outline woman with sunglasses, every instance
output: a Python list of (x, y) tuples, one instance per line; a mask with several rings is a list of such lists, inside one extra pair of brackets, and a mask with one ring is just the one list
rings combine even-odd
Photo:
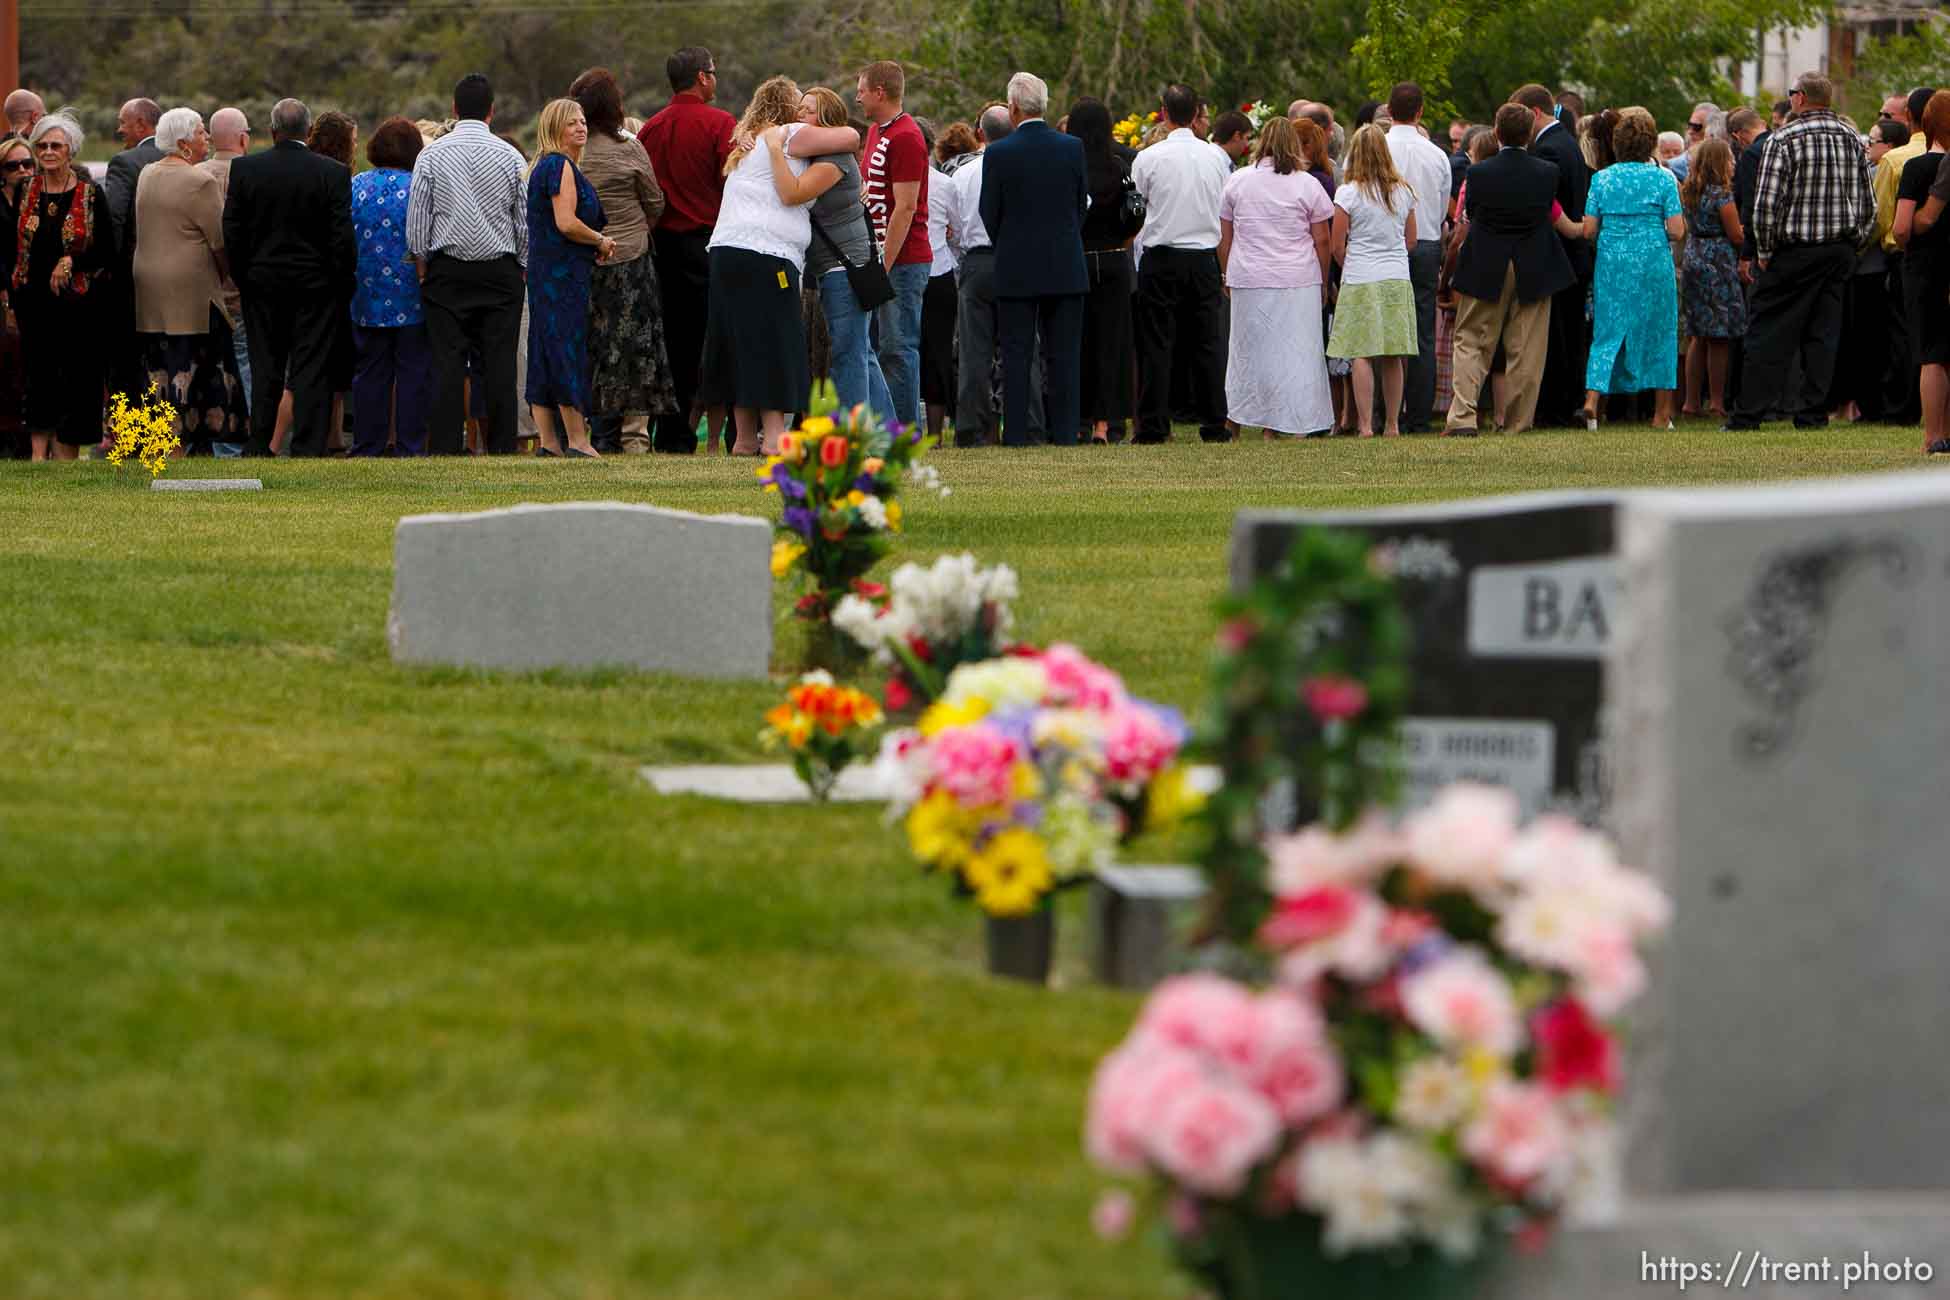
[(85, 136), (71, 115), (59, 111), (38, 120), (28, 134), (37, 168), (27, 183), (12, 224), (10, 296), (21, 331), (25, 385), (24, 413), (34, 459), (75, 459), (79, 448), (97, 444), (103, 436), (103, 377), (99, 311), (115, 259), (105, 192), (73, 164)]

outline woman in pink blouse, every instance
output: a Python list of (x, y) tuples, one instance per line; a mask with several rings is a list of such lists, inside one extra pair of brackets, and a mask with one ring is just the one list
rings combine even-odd
[(1226, 183), (1221, 204), (1221, 235), (1218, 254), (1231, 302), (1230, 350), (1226, 378), (1228, 417), (1235, 425), (1262, 427), (1266, 435), (1327, 433), (1335, 422), (1322, 333), (1322, 294), (1333, 208), (1324, 188), (1311, 176), (1292, 122), (1276, 116), (1261, 129), (1252, 165), (1237, 172)]

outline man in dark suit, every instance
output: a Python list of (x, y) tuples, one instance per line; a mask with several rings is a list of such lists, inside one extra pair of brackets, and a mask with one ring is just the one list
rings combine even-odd
[(1465, 202), (1466, 233), (1450, 280), (1458, 295), (1453, 358), (1453, 397), (1445, 434), (1474, 437), (1478, 421), (1477, 402), (1499, 341), (1505, 350), (1508, 394), (1502, 427), (1518, 433), (1533, 424), (1553, 311), (1552, 297), (1578, 284), (1576, 275), (1552, 224), (1552, 199), (1562, 202), (1560, 174), (1555, 165), (1524, 150), (1533, 130), (1532, 110), (1525, 104), (1502, 105), (1494, 118), (1500, 152), (1468, 169)]
[[(1557, 297), (1549, 325), (1549, 348), (1538, 392), (1536, 423), (1543, 427), (1581, 426), (1590, 328), (1584, 314), (1585, 287), (1592, 275), (1592, 256), (1584, 240), (1561, 242), (1576, 279)], [(1533, 155), (1554, 164), (1559, 172), (1555, 196), (1570, 221), (1583, 222), (1590, 174), (1577, 141), (1575, 116), (1562, 110), (1546, 87), (1531, 83), (1512, 94), (1512, 101), (1530, 109), (1535, 129), (1529, 149)]]
[(293, 394), (292, 456), (323, 455), (331, 410), (329, 363), (335, 330), (355, 270), (356, 255), (350, 215), (350, 173), (344, 165), (309, 150), (304, 143), (312, 120), (307, 106), (294, 99), (284, 99), (271, 110), (272, 150), (233, 159), (222, 226), (233, 278), (240, 290), (252, 370), (251, 435), (246, 454), (268, 456), (282, 390), (288, 386)]
[(164, 156), (153, 138), (162, 111), (154, 100), (139, 97), (123, 105), (118, 116), (117, 133), (127, 147), (109, 160), (104, 184), (111, 222), (125, 261), (132, 258), (134, 239), (133, 217), (136, 187), (141, 171)]
[(980, 194), (980, 216), (994, 246), (994, 291), (998, 301), (1004, 366), (1004, 434), (1008, 445), (1028, 445), (1032, 353), (1039, 324), (1046, 347), (1046, 424), (1051, 444), (1075, 445), (1079, 428), (1081, 336), (1088, 280), (1080, 228), (1088, 203), (1085, 159), (1081, 140), (1052, 130), (1044, 120), (1048, 90), (1043, 80), (1025, 72), (1011, 77), (1006, 98), (1015, 131), (985, 149)]

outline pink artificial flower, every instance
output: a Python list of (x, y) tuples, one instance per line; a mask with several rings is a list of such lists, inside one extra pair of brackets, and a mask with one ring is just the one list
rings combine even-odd
[(1265, 846), (1269, 861), (1269, 883), (1276, 896), (1304, 893), (1321, 885), (1364, 884), (1372, 882), (1401, 860), (1405, 846), (1382, 813), (1370, 812), (1348, 831), (1338, 834), (1315, 823), (1294, 834), (1269, 838)]
[(1628, 935), (1621, 926), (1610, 922), (1592, 921), (1573, 940), (1574, 961), (1577, 973), (1576, 988), (1579, 997), (1599, 1016), (1614, 1017), (1642, 993), (1647, 981), (1647, 972)]
[(1258, 631), (1253, 619), (1240, 617), (1228, 621), (1219, 628), (1216, 637), (1217, 646), (1227, 654), (1238, 654), (1247, 648)]
[(1344, 886), (1324, 885), (1300, 894), (1278, 897), (1273, 911), (1259, 929), (1257, 939), (1261, 945), (1278, 950), (1295, 947), (1337, 934), (1349, 926), (1356, 915), (1361, 896), (1357, 891)]
[(1122, 705), (1126, 699), (1124, 683), (1115, 672), (1094, 662), (1072, 645), (1061, 643), (1048, 648), (1041, 657), (1046, 676), (1050, 703), (1088, 710), (1107, 712)]
[(1146, 1139), (1155, 1127), (1157, 1113), (1175, 1094), (1204, 1085), (1206, 1072), (1192, 1053), (1164, 1047), (1154, 1040), (1128, 1043), (1101, 1062), (1092, 1083), (1086, 1110), (1085, 1143), (1088, 1156), (1104, 1170), (1118, 1174), (1139, 1174), (1147, 1169)]
[(1342, 675), (1322, 674), (1309, 679), (1302, 686), (1302, 695), (1308, 709), (1321, 721), (1329, 722), (1353, 719), (1366, 710), (1369, 700), (1367, 689), (1356, 679)]
[(1430, 806), (1412, 815), (1404, 826), (1408, 858), (1414, 866), (1439, 883), (1486, 895), (1497, 889), (1504, 857), (1516, 838), (1520, 804), (1509, 790), (1473, 783), (1456, 783), (1445, 788)]
[(1462, 1131), (1462, 1151), (1484, 1170), (1504, 1183), (1521, 1187), (1544, 1174), (1569, 1153), (1570, 1132), (1549, 1091), (1538, 1085), (1504, 1080), (1491, 1086), (1477, 1115)]
[(1561, 1093), (1585, 1087), (1606, 1093), (1616, 1092), (1619, 1081), (1618, 1055), (1615, 1040), (1575, 997), (1566, 997), (1539, 1010), (1531, 1017), (1531, 1031), (1537, 1046), (1536, 1076), (1553, 1092)]
[(1390, 910), (1371, 892), (1361, 889), (1345, 891), (1352, 900), (1352, 913), (1344, 925), (1323, 937), (1291, 946), (1280, 956), (1280, 981), (1292, 987), (1306, 987), (1321, 976), (1331, 973), (1352, 981), (1369, 981), (1384, 975), (1395, 955), (1381, 940)]
[(1173, 760), (1179, 749), (1180, 739), (1151, 708), (1126, 703), (1112, 713), (1105, 727), (1103, 744), (1106, 775), (1115, 783), (1141, 783), (1149, 780)]
[(965, 808), (1008, 802), (1013, 792), (1013, 768), (1022, 756), (1016, 741), (991, 726), (979, 723), (945, 729), (932, 738), (930, 753), (933, 784), (949, 792)]
[(1193, 1051), (1215, 1051), (1213, 1028), (1221, 1023), (1251, 1018), (1254, 995), (1243, 986), (1214, 974), (1196, 973), (1169, 978), (1157, 986), (1141, 1013), (1135, 1035), (1154, 1037), (1173, 1047)]
[(1339, 1056), (1326, 1033), (1324, 1021), (1313, 1004), (1288, 991), (1276, 990), (1260, 995), (1257, 1008), (1264, 1032), (1245, 1082), (1272, 1104), (1287, 1127), (1298, 1128), (1334, 1111), (1345, 1093), (1345, 1073)]
[(1168, 1176), (1197, 1194), (1225, 1198), (1241, 1194), (1252, 1167), (1275, 1152), (1283, 1130), (1278, 1116), (1268, 1101), (1237, 1085), (1208, 1081), (1204, 1086), (1180, 1092), (1165, 1104), (1148, 1145), (1152, 1157)]
[(1440, 928), (1435, 918), (1426, 912), (1414, 909), (1395, 908), (1390, 910), (1383, 927), (1382, 942), (1395, 951), (1405, 951)]
[(1106, 1241), (1118, 1241), (1128, 1235), (1135, 1218), (1135, 1203), (1130, 1193), (1123, 1189), (1108, 1189), (1101, 1195), (1092, 1211), (1092, 1226), (1099, 1238)]
[(1401, 993), (1402, 1007), (1410, 1023), (1443, 1046), (1458, 1048), (1482, 1048), (1504, 1058), (1515, 1053), (1522, 1043), (1522, 1028), (1509, 982), (1489, 964), (1479, 949), (1458, 948), (1403, 979)]

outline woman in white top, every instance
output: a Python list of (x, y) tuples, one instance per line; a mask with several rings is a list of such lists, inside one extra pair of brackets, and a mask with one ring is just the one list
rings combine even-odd
[(1355, 132), (1343, 177), (1335, 196), (1331, 251), (1343, 270), (1327, 355), (1353, 360), (1352, 382), (1361, 437), (1375, 436), (1370, 405), (1374, 373), (1378, 370), (1382, 388), (1385, 436), (1398, 436), (1403, 384), (1402, 357), (1418, 353), (1414, 298), (1407, 254), (1418, 237), (1413, 214), (1414, 193), (1396, 170), (1382, 130), (1370, 124)]
[(718, 220), (709, 243), (709, 303), (699, 396), (700, 403), (730, 405), (737, 425), (733, 455), (757, 455), (777, 444), (787, 413), (803, 409), (812, 386), (801, 310), (800, 277), (811, 234), (806, 205), (818, 192), (785, 203), (776, 190), (769, 153), (760, 137), (772, 127), (783, 127), (783, 146), (793, 176), (805, 174), (810, 156), (854, 147), (858, 137), (850, 128), (807, 127), (797, 122), (801, 93), (791, 78), (773, 77), (759, 86), (734, 134)]
[(1228, 418), (1240, 427), (1259, 426), (1267, 435), (1327, 433), (1335, 419), (1323, 348), (1321, 299), (1334, 208), (1321, 184), (1310, 175), (1297, 131), (1289, 118), (1276, 115), (1262, 128), (1251, 165), (1231, 175), (1221, 195), (1218, 259), (1232, 300), (1226, 387)]

